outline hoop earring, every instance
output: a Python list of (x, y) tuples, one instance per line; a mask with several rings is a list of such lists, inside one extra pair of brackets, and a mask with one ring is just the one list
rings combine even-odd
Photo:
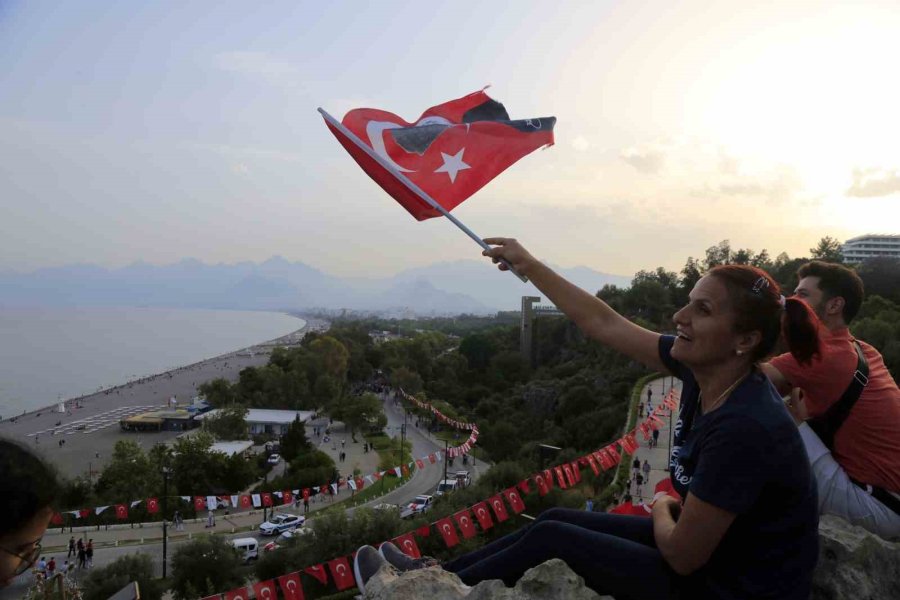
[(739, 349), (735, 351), (737, 356), (741, 356), (743, 355), (743, 351)]

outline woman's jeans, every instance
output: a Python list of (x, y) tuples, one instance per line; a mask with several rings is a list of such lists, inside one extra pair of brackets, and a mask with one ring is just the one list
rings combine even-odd
[(472, 585), (484, 580), (500, 579), (510, 587), (529, 569), (553, 558), (561, 559), (597, 593), (611, 595), (618, 599), (659, 599), (676, 598), (679, 577), (672, 571), (656, 547), (651, 518), (600, 513), (554, 507), (542, 513), (534, 523), (442, 566), (447, 570), (456, 573), (465, 584)]

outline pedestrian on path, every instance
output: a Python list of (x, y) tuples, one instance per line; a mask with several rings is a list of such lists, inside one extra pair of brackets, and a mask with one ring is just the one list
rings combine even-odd
[(77, 558), (77, 567), (80, 569), (84, 569), (86, 564), (86, 552), (85, 548), (82, 544), (78, 549)]
[(638, 498), (642, 498), (642, 486), (644, 482), (643, 476), (640, 472), (635, 475), (635, 494)]
[(56, 571), (56, 564), (55, 557), (51, 557), (50, 561), (47, 564), (47, 577), (49, 578), (53, 577)]
[(68, 545), (68, 549), (67, 558), (77, 555), (76, 549), (75, 540), (74, 536), (71, 536)]
[(660, 433), (658, 429), (654, 429), (652, 433), (652, 447), (658, 447), (658, 444)]
[(89, 539), (87, 543), (85, 548), (85, 552), (86, 564), (87, 568), (92, 568), (93, 564), (93, 557), (94, 551), (92, 539)]
[(635, 457), (633, 461), (632, 466), (633, 474), (638, 474), (640, 471), (641, 467), (641, 463), (639, 458)]
[(594, 504), (593, 499), (589, 497), (586, 502), (585, 509), (585, 510), (589, 512), (593, 512), (594, 510)]
[(304, 514), (308, 513), (309, 511), (309, 501), (308, 497), (303, 498)]
[(206, 527), (211, 528), (215, 526), (215, 516), (213, 511), (209, 509), (207, 519), (207, 523)]
[(642, 468), (643, 476), (645, 481), (649, 481), (649, 475), (651, 470), (651, 466), (649, 462), (649, 460), (645, 459), (643, 463)]

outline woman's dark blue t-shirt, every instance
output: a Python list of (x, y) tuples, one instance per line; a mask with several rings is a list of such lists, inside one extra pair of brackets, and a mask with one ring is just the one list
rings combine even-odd
[(701, 414), (699, 407), (699, 388), (691, 371), (670, 356), (675, 337), (661, 335), (658, 354), (666, 367), (682, 381), (681, 408), (675, 428), (670, 461), (670, 471), (673, 487), (686, 499), (688, 492), (701, 500), (737, 515), (707, 564), (689, 577), (689, 588), (705, 598), (742, 599), (747, 598), (808, 599), (811, 577), (818, 557), (818, 518), (816, 488), (806, 452), (796, 426), (776, 391), (765, 375), (756, 370), (739, 385), (721, 406), (707, 414)]

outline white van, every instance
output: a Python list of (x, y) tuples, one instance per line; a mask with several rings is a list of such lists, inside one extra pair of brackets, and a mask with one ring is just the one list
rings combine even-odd
[(458, 489), (459, 485), (458, 481), (455, 479), (447, 479), (441, 481), (438, 485), (437, 489), (434, 493), (435, 496), (441, 496), (448, 493), (452, 492)]
[(232, 540), (233, 547), (237, 550), (243, 562), (248, 565), (251, 560), (257, 560), (259, 551), (258, 542), (255, 538), (239, 538)]

